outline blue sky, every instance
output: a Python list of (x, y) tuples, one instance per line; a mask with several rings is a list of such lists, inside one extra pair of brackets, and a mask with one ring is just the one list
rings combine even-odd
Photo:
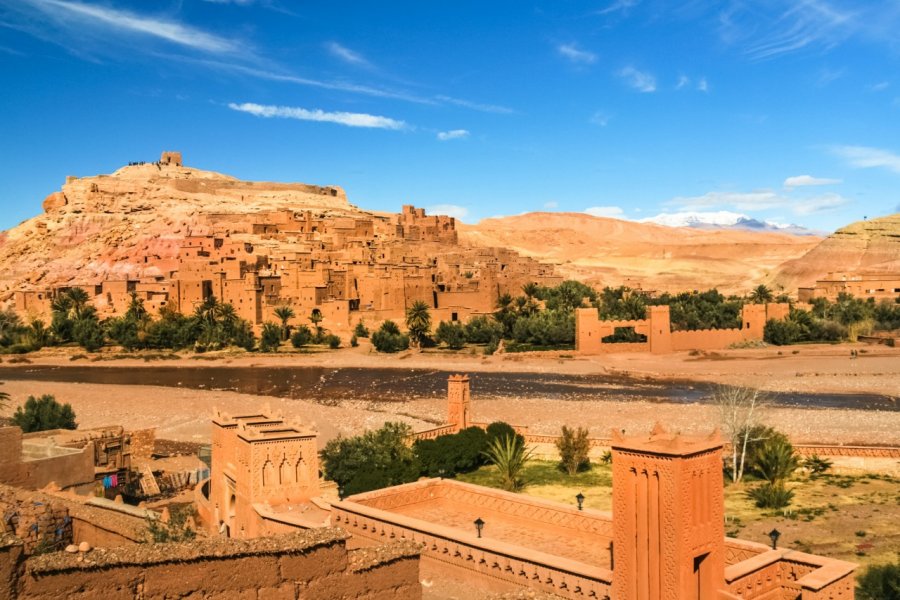
[(57, 0), (6, 0), (0, 7), (0, 208), (0, 229), (39, 213), (41, 199), (61, 186), (65, 176), (107, 173), (132, 160), (156, 160), (161, 150), (182, 150), (187, 164), (250, 179), (341, 185), (362, 208), (396, 211), (406, 202), (474, 221), (486, 217), (541, 210), (575, 211), (636, 220), (681, 211), (726, 211), (829, 231), (858, 219), (900, 211), (900, 4), (892, 0), (865, 2), (661, 2), (630, 0), (587, 2), (323, 2), (253, 1), (109, 2)]

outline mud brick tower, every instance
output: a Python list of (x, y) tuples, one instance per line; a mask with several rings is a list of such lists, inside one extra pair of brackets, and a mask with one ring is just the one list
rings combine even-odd
[(723, 444), (717, 432), (707, 438), (685, 437), (670, 434), (658, 424), (648, 436), (626, 438), (616, 434), (612, 442), (613, 462), (613, 519), (614, 597), (618, 600), (716, 600), (724, 588), (724, 545), (722, 453)]
[(457, 432), (470, 427), (472, 418), (471, 410), (470, 387), (469, 377), (466, 375), (451, 375), (448, 379), (448, 414), (447, 423), (452, 424)]

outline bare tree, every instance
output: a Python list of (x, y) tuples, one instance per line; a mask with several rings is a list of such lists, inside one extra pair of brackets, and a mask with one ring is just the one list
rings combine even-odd
[(719, 386), (714, 393), (713, 400), (719, 409), (721, 422), (724, 431), (731, 443), (732, 461), (732, 480), (736, 483), (742, 479), (744, 471), (748, 447), (753, 442), (760, 441), (764, 438), (753, 437), (761, 430), (761, 414), (768, 403), (768, 396), (765, 392), (753, 388), (738, 386)]

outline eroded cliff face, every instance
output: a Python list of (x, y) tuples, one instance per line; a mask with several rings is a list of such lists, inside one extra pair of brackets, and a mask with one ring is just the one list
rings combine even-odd
[(182, 239), (188, 235), (201, 235), (207, 232), (210, 218), (220, 214), (246, 214), (275, 210), (313, 210), (320, 213), (349, 214), (360, 212), (349, 204), (342, 188), (309, 185), (243, 181), (218, 173), (174, 165), (148, 163), (124, 167), (110, 175), (68, 179), (60, 191), (50, 194), (43, 203), (44, 213), (0, 234), (0, 300), (8, 298), (13, 290), (61, 285), (76, 281), (153, 277), (161, 275), (151, 259), (175, 259)]
[(811, 286), (831, 272), (849, 272), (895, 273), (900, 272), (900, 213), (883, 217), (854, 223), (840, 229), (823, 240), (803, 256), (785, 263), (778, 271), (774, 279), (777, 283), (790, 289)]

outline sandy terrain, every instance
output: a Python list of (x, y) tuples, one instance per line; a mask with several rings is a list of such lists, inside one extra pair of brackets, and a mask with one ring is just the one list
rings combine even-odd
[[(234, 356), (211, 362), (183, 358), (163, 364), (197, 368), (210, 364), (239, 366), (314, 365), (331, 367), (424, 368), (466, 372), (491, 371), (565, 373), (620, 373), (653, 378), (678, 378), (746, 384), (779, 391), (874, 393), (896, 398), (900, 393), (900, 350), (871, 346), (857, 359), (849, 359), (849, 346), (838, 346), (805, 346), (789, 350), (766, 349), (724, 351), (713, 355), (691, 356), (686, 353), (664, 356), (630, 354), (585, 358), (540, 357), (519, 355), (480, 356), (413, 353), (402, 356), (378, 356), (360, 348), (315, 354), (272, 356)], [(30, 394), (50, 393), (73, 406), (83, 427), (119, 423), (129, 428), (158, 427), (158, 437), (189, 441), (205, 441), (209, 435), (209, 415), (214, 405), (229, 413), (257, 409), (268, 402), (274, 411), (317, 423), (325, 441), (338, 433), (353, 434), (389, 420), (403, 420), (419, 430), (442, 420), (446, 410), (443, 398), (425, 397), (404, 402), (342, 402), (340, 406), (324, 406), (312, 398), (286, 399), (229, 392), (151, 386), (9, 381), (2, 386), (12, 397), (13, 405), (21, 403)], [(596, 436), (606, 436), (612, 427), (633, 431), (648, 430), (656, 419), (681, 432), (707, 432), (718, 424), (715, 407), (699, 404), (676, 404), (628, 400), (569, 401), (537, 396), (493, 398), (480, 395), (473, 389), (477, 420), (501, 420), (529, 426), (537, 433), (556, 433), (563, 424), (588, 426)], [(900, 444), (900, 411), (870, 411), (843, 409), (770, 408), (765, 419), (802, 443)], [(95, 364), (127, 368), (147, 364), (140, 360), (124, 359), (93, 363), (77, 360), (80, 366)], [(35, 357), (32, 364), (72, 365), (64, 353)], [(10, 414), (11, 406), (0, 414)]]

